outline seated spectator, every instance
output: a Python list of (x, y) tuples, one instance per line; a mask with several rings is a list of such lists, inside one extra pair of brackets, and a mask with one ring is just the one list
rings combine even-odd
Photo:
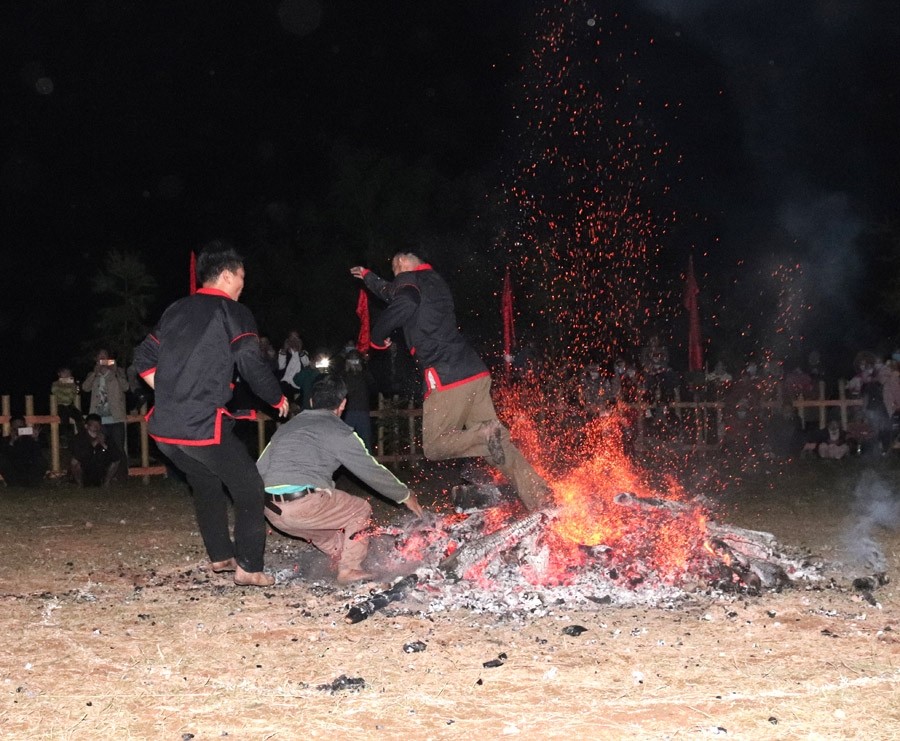
[(835, 460), (839, 460), (847, 457), (850, 453), (851, 448), (850, 441), (845, 431), (841, 429), (837, 421), (833, 420), (828, 423), (827, 428), (820, 433), (818, 441), (808, 442), (808, 446), (815, 450), (821, 459)]
[(67, 441), (72, 433), (71, 424), (75, 421), (76, 432), (82, 428), (84, 420), (81, 412), (76, 405), (76, 400), (80, 392), (80, 388), (68, 367), (60, 367), (58, 371), (58, 378), (51, 386), (51, 395), (55, 398), (57, 406), (57, 413), (60, 419), (60, 438)]
[(70, 472), (73, 479), (79, 486), (108, 486), (115, 477), (124, 455), (113, 438), (107, 438), (99, 414), (88, 414), (82, 430), (76, 437), (72, 446), (72, 458), (70, 464)]
[(43, 479), (48, 467), (37, 440), (36, 429), (27, 425), (23, 417), (17, 416), (10, 419), (11, 430), (9, 437), (4, 438), (0, 444), (0, 473), (8, 486), (36, 487)]

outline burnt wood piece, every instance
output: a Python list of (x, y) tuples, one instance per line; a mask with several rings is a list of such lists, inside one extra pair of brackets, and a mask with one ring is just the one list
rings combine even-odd
[(694, 509), (694, 505), (688, 503), (671, 500), (666, 500), (650, 497), (644, 497), (638, 496), (630, 492), (621, 492), (614, 497), (614, 502), (619, 505), (651, 510), (658, 510), (662, 509), (675, 513), (684, 513)]
[(464, 543), (449, 557), (444, 559), (437, 568), (448, 577), (458, 580), (464, 578), (466, 573), (475, 566), (493, 560), (498, 554), (511, 548), (523, 538), (535, 531), (550, 519), (550, 515), (539, 510), (487, 536)]
[(710, 546), (725, 566), (738, 576), (741, 583), (751, 589), (779, 589), (791, 583), (790, 579), (783, 567), (774, 560), (771, 552), (762, 558), (757, 558), (735, 548), (733, 542), (718, 537), (710, 540)]
[(728, 545), (731, 550), (750, 558), (761, 560), (770, 560), (777, 551), (777, 542), (774, 535), (768, 532), (751, 530), (713, 522), (707, 522), (707, 530), (712, 536)]
[(402, 599), (418, 582), (418, 576), (414, 573), (400, 579), (388, 589), (372, 595), (367, 599), (351, 607), (345, 618), (346, 623), (355, 624), (364, 620), (377, 611), (383, 608), (392, 602)]

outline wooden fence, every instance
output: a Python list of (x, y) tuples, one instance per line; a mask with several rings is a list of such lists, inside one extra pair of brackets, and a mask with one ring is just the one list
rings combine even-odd
[[(418, 461), (424, 458), (421, 447), (422, 410), (409, 401), (379, 396), (377, 408), (371, 412), (374, 424), (374, 454), (379, 461), (389, 464)], [(725, 421), (727, 406), (724, 401), (706, 401), (695, 399), (691, 401), (678, 400), (666, 405), (681, 423), (680, 445), (688, 450), (700, 452), (719, 450), (725, 439)], [(823, 383), (817, 399), (799, 399), (792, 402), (804, 422), (824, 430), (831, 410), (837, 409), (842, 429), (847, 429), (851, 409), (862, 405), (860, 398), (847, 398), (845, 382), (840, 381), (837, 399), (825, 399)], [(144, 477), (164, 474), (167, 469), (151, 456), (152, 445), (147, 432), (146, 409), (139, 414), (128, 415), (126, 422), (129, 427), (138, 426), (138, 451), (128, 451), (130, 460), (139, 464), (129, 466), (129, 475)], [(60, 440), (60, 422), (55, 398), (50, 397), (49, 415), (35, 415), (34, 396), (25, 396), (25, 420), (27, 424), (49, 427), (50, 473), (56, 476), (63, 474)], [(647, 437), (646, 423), (660, 407), (647, 404), (632, 404), (636, 413), (635, 447), (643, 448)], [(271, 417), (259, 413), (255, 429), (257, 451), (262, 451), (268, 441)], [(0, 420), (4, 436), (10, 435), (10, 396), (5, 395), (0, 398)], [(761, 406), (771, 409), (779, 407), (782, 401), (776, 398), (761, 402)], [(809, 410), (813, 411), (813, 419), (807, 420)]]

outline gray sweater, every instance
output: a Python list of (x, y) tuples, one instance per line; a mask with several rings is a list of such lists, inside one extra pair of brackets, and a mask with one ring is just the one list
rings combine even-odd
[(370, 454), (354, 431), (330, 410), (309, 409), (303, 411), (278, 429), (258, 460), (257, 466), (266, 487), (285, 485), (296, 485), (327, 489), (335, 488), (334, 473), (341, 465), (380, 494), (398, 503), (404, 502), (410, 495), (408, 488)]

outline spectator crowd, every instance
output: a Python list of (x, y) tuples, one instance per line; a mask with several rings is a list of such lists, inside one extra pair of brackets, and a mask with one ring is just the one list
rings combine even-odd
[[(837, 461), (853, 455), (889, 455), (900, 431), (900, 350), (888, 356), (861, 350), (852, 361), (850, 380), (843, 386), (847, 399), (857, 403), (829, 408), (822, 428), (819, 409), (797, 402), (837, 397), (838, 384), (824, 369), (818, 352), (781, 361), (769, 355), (751, 357), (734, 370), (721, 360), (704, 372), (680, 374), (672, 367), (669, 351), (659, 335), (651, 335), (646, 345), (631, 356), (594, 354), (583, 364), (563, 363), (543, 355), (533, 343), (525, 344), (511, 360), (503, 381), (525, 388), (547, 388), (554, 402), (537, 413), (549, 435), (558, 426), (576, 427), (589, 419), (618, 412), (624, 425), (623, 444), (632, 453), (639, 433), (646, 439), (699, 442), (676, 402), (721, 402), (722, 416), (703, 442), (722, 445), (728, 454), (782, 458), (811, 457)], [(108, 486), (128, 477), (126, 417), (152, 404), (152, 391), (140, 380), (132, 367), (122, 368), (106, 349), (96, 351), (94, 366), (79, 383), (68, 366), (60, 367), (50, 389), (59, 414), (61, 446), (69, 451), (68, 478), (81, 486)], [(309, 406), (312, 385), (326, 373), (340, 373), (348, 387), (347, 404), (343, 416), (371, 452), (373, 439), (371, 413), (378, 392), (421, 404), (422, 392), (415, 362), (399, 341), (367, 358), (349, 340), (334, 355), (324, 348), (309, 353), (298, 329), (291, 329), (278, 348), (263, 334), (259, 348), (290, 402), (292, 415)], [(48, 443), (40, 426), (27, 426), (24, 416), (10, 418), (9, 431), (0, 444), (0, 473), (8, 486), (33, 486), (42, 481), (48, 469), (45, 452)], [(232, 405), (236, 416), (247, 409), (265, 409), (236, 376)]]

